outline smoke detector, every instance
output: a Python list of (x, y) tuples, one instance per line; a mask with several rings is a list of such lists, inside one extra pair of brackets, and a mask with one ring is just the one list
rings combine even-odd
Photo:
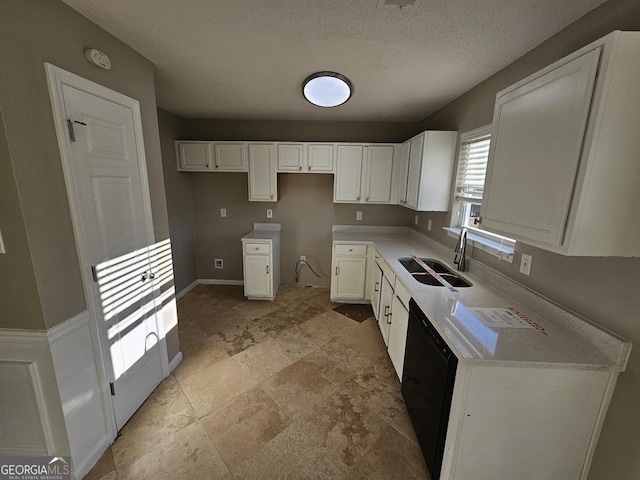
[(405, 10), (413, 10), (418, 8), (422, 2), (422, 0), (378, 0), (377, 8), (383, 10), (390, 10), (394, 9)]

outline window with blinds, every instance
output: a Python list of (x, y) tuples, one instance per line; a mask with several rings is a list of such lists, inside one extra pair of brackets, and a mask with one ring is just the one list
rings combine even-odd
[(490, 145), (490, 133), (483, 133), (483, 134), (466, 139), (461, 140), (458, 164), (458, 170), (456, 182), (456, 197), (458, 201), (480, 204), (482, 200), (484, 184)]

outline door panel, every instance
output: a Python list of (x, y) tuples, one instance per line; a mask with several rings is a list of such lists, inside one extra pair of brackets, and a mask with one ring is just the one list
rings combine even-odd
[(245, 296), (250, 297), (269, 297), (272, 295), (271, 290), (271, 274), (269, 266), (269, 255), (245, 255)]
[(274, 146), (265, 144), (263, 145), (256, 144), (254, 145), (249, 145), (249, 201), (278, 201), (275, 197), (276, 179), (276, 175), (274, 157)]
[(402, 144), (400, 158), (399, 178), (398, 183), (398, 203), (402, 205), (407, 204), (407, 190), (409, 162), (411, 142), (406, 142)]
[(413, 208), (417, 208), (421, 175), (422, 161), (422, 157), (424, 146), (426, 139), (424, 134), (422, 134), (410, 141), (410, 149), (408, 173), (406, 200), (407, 205)]
[(369, 146), (369, 162), (367, 178), (367, 187), (366, 202), (373, 202), (388, 203), (391, 199), (391, 189), (394, 147), (392, 146)]
[(199, 171), (209, 168), (209, 148), (207, 143), (180, 143), (179, 148), (181, 169), (186, 170), (192, 170)]
[(381, 288), (382, 284), (383, 276), (382, 270), (375, 263), (374, 268), (373, 290), (371, 293), (371, 299), (374, 315), (377, 321), (379, 320)]
[(409, 313), (398, 297), (394, 296), (392, 309), (393, 315), (389, 336), (388, 353), (400, 381), (402, 381), (403, 369), (407, 334)]
[(304, 149), (302, 144), (278, 144), (278, 170), (285, 171), (298, 172), (302, 171), (303, 157), (303, 153)]
[(333, 152), (334, 146), (330, 143), (325, 145), (308, 145), (308, 159), (309, 171), (333, 172)]
[(337, 148), (338, 153), (337, 158), (337, 168), (334, 182), (335, 186), (334, 201), (359, 202), (361, 199), (361, 187), (363, 154), (363, 146), (339, 145)]
[(365, 275), (366, 267), (366, 258), (334, 257), (334, 267), (333, 271), (335, 282), (332, 282), (332, 297), (337, 298), (360, 300), (364, 298)]
[(106, 360), (109, 380), (114, 383), (115, 393), (113, 400), (117, 428), (120, 429), (160, 382), (162, 378), (156, 299), (157, 295), (151, 277), (150, 249), (156, 248), (152, 245), (153, 234), (145, 205), (145, 197), (136, 146), (133, 111), (126, 107), (64, 85), (63, 92), (66, 115), (74, 121), (75, 142), (71, 142), (73, 187), (81, 221), (77, 227), (82, 230), (88, 264), (83, 266), (88, 271), (91, 265), (95, 266), (97, 282), (90, 282), (93, 313), (98, 323), (100, 341), (110, 353), (110, 358)]
[(214, 153), (213, 156), (215, 160), (214, 167), (215, 171), (247, 171), (245, 148), (242, 143), (232, 143), (228, 144), (213, 144)]

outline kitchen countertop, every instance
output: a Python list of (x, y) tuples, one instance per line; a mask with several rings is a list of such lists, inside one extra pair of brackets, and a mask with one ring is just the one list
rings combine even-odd
[[(472, 283), (472, 287), (460, 288), (457, 294), (444, 287), (437, 287), (421, 284), (399, 263), (398, 258), (412, 256), (434, 258), (456, 272), (453, 262), (453, 251), (413, 230), (385, 228), (378, 231), (371, 227), (356, 227), (334, 226), (333, 243), (366, 243), (373, 244), (401, 282), (456, 355), (460, 362), (523, 367), (584, 369), (614, 371), (624, 371), (632, 345), (623, 338), (571, 313), (548, 301), (478, 262), (468, 259), (468, 271), (458, 273)], [(514, 307), (542, 329), (486, 327), (468, 308)]]
[(277, 223), (254, 223), (253, 225), (254, 229), (252, 231), (241, 238), (242, 241), (257, 240), (272, 240), (280, 235), (281, 225)]

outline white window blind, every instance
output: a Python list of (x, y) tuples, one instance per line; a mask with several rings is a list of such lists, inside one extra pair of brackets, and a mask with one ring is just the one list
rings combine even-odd
[(467, 139), (462, 139), (460, 147), (456, 185), (456, 200), (463, 202), (482, 203), (483, 191), (490, 144), (490, 133), (484, 133)]

